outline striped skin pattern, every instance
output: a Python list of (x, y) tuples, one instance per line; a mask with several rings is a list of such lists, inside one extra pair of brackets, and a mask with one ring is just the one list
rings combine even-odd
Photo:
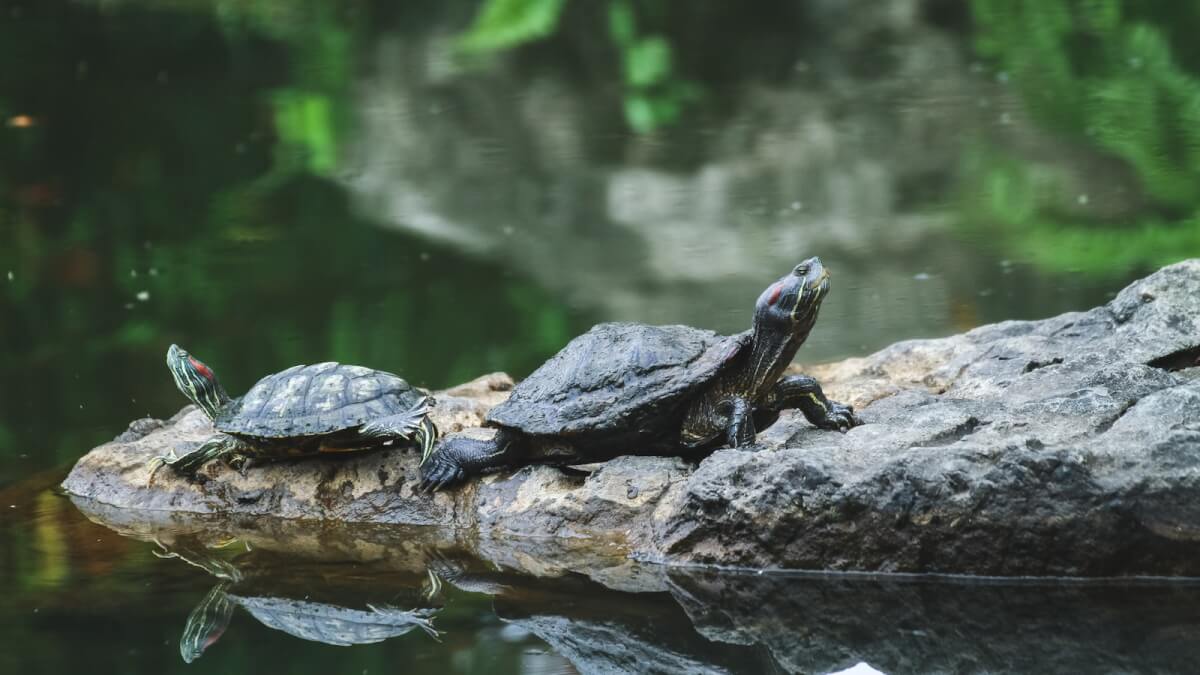
[(192, 663), (209, 647), (217, 642), (226, 630), (232, 617), (234, 605), (226, 592), (229, 582), (223, 582), (214, 587), (193, 610), (187, 620), (179, 644), (181, 656), (185, 663)]

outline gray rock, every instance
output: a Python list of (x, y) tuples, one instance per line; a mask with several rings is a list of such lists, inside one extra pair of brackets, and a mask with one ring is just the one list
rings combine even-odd
[[(659, 562), (773, 568), (972, 573), (994, 575), (1198, 575), (1200, 565), (1200, 259), (1165, 268), (1125, 289), (1106, 306), (1038, 321), (1008, 321), (947, 338), (900, 342), (873, 355), (807, 370), (821, 379), (831, 397), (856, 404), (868, 424), (843, 434), (818, 431), (791, 411), (761, 435), (755, 450), (719, 450), (697, 465), (673, 458), (627, 456), (598, 466), (589, 474), (535, 466), (488, 477), (455, 491), (430, 497), (416, 493), (416, 456), (390, 451), (256, 467), (244, 477), (216, 462), (204, 468), (203, 481), (186, 482), (163, 470), (149, 483), (148, 459), (178, 445), (201, 441), (212, 429), (201, 413), (193, 410), (160, 427), (149, 423), (83, 457), (63, 484), (67, 492), (124, 509), (438, 526), (439, 536), (478, 539), (503, 558), (553, 540)], [(475, 426), (512, 386), (507, 376), (492, 375), (438, 395), (437, 424), (446, 432), (490, 433)]]

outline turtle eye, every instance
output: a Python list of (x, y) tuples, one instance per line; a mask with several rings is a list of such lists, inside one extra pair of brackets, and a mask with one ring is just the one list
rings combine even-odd
[(803, 277), (807, 275), (809, 271), (808, 265), (804, 264), (798, 264), (794, 269), (794, 274), (799, 277)]

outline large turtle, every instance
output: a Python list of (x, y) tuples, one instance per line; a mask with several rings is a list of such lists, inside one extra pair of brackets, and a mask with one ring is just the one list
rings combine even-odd
[(817, 257), (804, 261), (765, 290), (757, 301), (752, 330), (728, 337), (686, 326), (653, 326), (629, 323), (602, 323), (570, 343), (517, 386), (507, 400), (490, 411), (485, 421), (499, 430), (490, 441), (452, 435), (442, 440), (422, 468), (422, 484), (431, 491), (483, 472), (532, 463), (567, 464), (589, 463), (629, 453), (683, 455), (723, 445), (741, 447), (754, 443), (756, 432), (774, 423), (783, 409), (798, 408), (810, 422), (821, 429), (845, 431), (861, 423), (852, 407), (828, 400), (816, 380), (806, 375), (781, 376), (812, 329), (829, 286), (829, 275)]
[(170, 345), (166, 360), (179, 390), (208, 415), (219, 433), (186, 454), (155, 458), (184, 475), (193, 475), (208, 460), (220, 457), (243, 472), (253, 459), (277, 459), (333, 452), (345, 452), (377, 448), (392, 440), (398, 446), (414, 446), (422, 449), (422, 461), (429, 457), (439, 432), (428, 416), (435, 399), (393, 374), (358, 366), (328, 362), (311, 365), (298, 365), (260, 379), (244, 396), (233, 400), (221, 387), (212, 369), (176, 345)]

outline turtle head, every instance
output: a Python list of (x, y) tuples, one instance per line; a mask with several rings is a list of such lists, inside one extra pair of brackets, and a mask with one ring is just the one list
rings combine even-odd
[(818, 257), (812, 257), (797, 265), (788, 273), (768, 287), (760, 296), (756, 304), (755, 315), (756, 332), (764, 329), (774, 332), (782, 332), (802, 338), (807, 336), (816, 320), (820, 305), (829, 290), (829, 274)]
[(192, 663), (202, 655), (205, 650), (217, 642), (228, 627), (234, 611), (234, 603), (227, 593), (229, 582), (223, 581), (215, 586), (189, 614), (179, 644), (181, 656), (185, 663)]
[(192, 402), (201, 408), (211, 418), (215, 418), (220, 408), (229, 402), (230, 398), (221, 386), (211, 368), (191, 355), (185, 350), (173, 344), (168, 350), (166, 360), (169, 369), (179, 390)]

